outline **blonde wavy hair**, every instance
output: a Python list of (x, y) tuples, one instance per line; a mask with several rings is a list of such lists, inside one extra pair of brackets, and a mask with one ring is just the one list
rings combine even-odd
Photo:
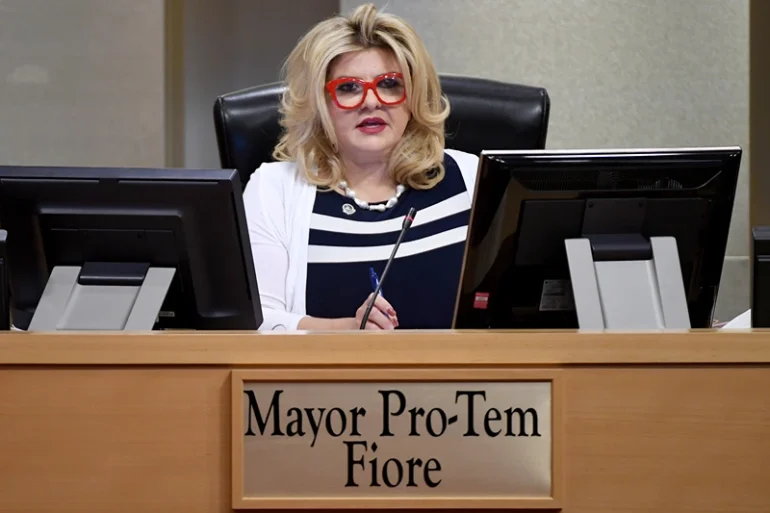
[(392, 152), (388, 164), (389, 172), (396, 182), (417, 189), (429, 189), (444, 178), (443, 156), (445, 143), (444, 124), (450, 110), (449, 101), (442, 93), (438, 75), (431, 58), (417, 34), (407, 23), (397, 16), (378, 12), (373, 4), (359, 6), (349, 17), (336, 16), (319, 23), (302, 38), (287, 59), (283, 70), (286, 88), (280, 103), (282, 134), (272, 154), (277, 161), (294, 161), (313, 185), (332, 189), (345, 178), (339, 154), (336, 150), (339, 146), (329, 113), (325, 88), (330, 66), (335, 58), (345, 53), (372, 48), (387, 49), (393, 53), (402, 70), (407, 94), (407, 103), (411, 116), (402, 138)]

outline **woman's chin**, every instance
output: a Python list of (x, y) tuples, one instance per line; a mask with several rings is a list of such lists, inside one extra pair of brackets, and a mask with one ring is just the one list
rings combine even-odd
[(382, 134), (371, 135), (367, 134), (356, 137), (349, 146), (349, 149), (355, 152), (378, 153), (376, 152), (386, 153), (390, 151), (395, 145), (391, 138), (387, 137)]

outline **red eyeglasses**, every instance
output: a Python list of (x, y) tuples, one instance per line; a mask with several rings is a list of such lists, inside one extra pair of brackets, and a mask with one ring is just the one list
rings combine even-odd
[(395, 105), (403, 102), (406, 98), (406, 92), (402, 73), (387, 73), (376, 77), (371, 81), (365, 81), (359, 78), (343, 77), (329, 81), (325, 86), (338, 108), (349, 110), (358, 108), (363, 104), (369, 90), (371, 89), (380, 102), (385, 105)]

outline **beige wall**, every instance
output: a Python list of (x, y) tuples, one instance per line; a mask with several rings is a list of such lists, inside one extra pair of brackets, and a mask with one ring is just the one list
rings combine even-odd
[(2, 0), (0, 4), (0, 164), (17, 164), (157, 166), (164, 164), (164, 3), (160, 0), (105, 1), (101, 0)]
[(302, 34), (318, 21), (339, 11), (339, 0), (46, 0), (0, 0), (0, 164), (24, 164), (215, 167), (219, 165), (211, 111), (217, 95), (237, 89), (276, 80), (283, 60)]
[(752, 149), (751, 164), (753, 171), (751, 178), (751, 225), (770, 225), (770, 29), (770, 0), (751, 0), (750, 9), (750, 39), (751, 43), (750, 60), (751, 75), (750, 84), (750, 102), (751, 106), (750, 121), (750, 133)]
[[(741, 145), (748, 151), (748, 19), (748, 0), (476, 0), (472, 2), (425, 0), (380, 0), (374, 3), (406, 18), (424, 39), (440, 71), (546, 86), (551, 96), (552, 109), (548, 143), (549, 148), (670, 146), (683, 145)], [(748, 307), (748, 194), (749, 160), (745, 155), (716, 318), (728, 319)], [(365, 2), (360, 0), (340, 0), (343, 13)]]
[(338, 11), (339, 0), (184, 0), (184, 64), (183, 83), (185, 99), (184, 122), (184, 164), (188, 167), (202, 168), (220, 166), (213, 123), (212, 110), (216, 96), (235, 90), (278, 80), (283, 61), (302, 35), (313, 25)]
[[(717, 317), (726, 319), (748, 307), (749, 252), (748, 195), (749, 159), (758, 172), (753, 178), (752, 215), (757, 222), (770, 223), (763, 191), (770, 192), (758, 170), (770, 168), (768, 137), (768, 59), (766, 22), (770, 17), (765, 0), (752, 0), (752, 23), (759, 29), (752, 32), (752, 135), (757, 154), (749, 155), (749, 0), (449, 0), (377, 0), (378, 4), (406, 17), (423, 36), (441, 72), (467, 74), (545, 86), (551, 94), (553, 106), (548, 146), (552, 148), (631, 146), (741, 144), (746, 150)], [(219, 165), (210, 111), (216, 94), (277, 79), (280, 63), (296, 41), (312, 24), (338, 9), (347, 12), (362, 0), (173, 0), (176, 24), (164, 18), (164, 0), (1, 0), (0, 5), (0, 163), (157, 166), (169, 163), (198, 167)], [(166, 136), (165, 126), (176, 128), (174, 145)], [(169, 70), (174, 70), (176, 83), (169, 83)], [(177, 46), (167, 56), (169, 44)]]

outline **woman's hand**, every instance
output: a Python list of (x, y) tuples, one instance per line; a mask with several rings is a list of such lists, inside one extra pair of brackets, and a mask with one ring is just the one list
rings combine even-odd
[[(356, 314), (354, 318), (341, 318), (329, 319), (306, 316), (301, 319), (296, 327), (300, 330), (317, 331), (331, 330), (335, 331), (342, 330), (359, 330), (365, 312), (368, 304), (372, 297), (371, 293), (366, 301), (357, 309)], [(397, 315), (392, 306), (381, 296), (378, 296), (370, 313), (365, 329), (368, 330), (391, 330), (399, 326)]]
[[(380, 295), (378, 295), (368, 318), (365, 329), (368, 330), (391, 330), (398, 326), (397, 314), (391, 305)], [(373, 292), (358, 309), (355, 316), (355, 329), (359, 329), (368, 304), (372, 300)]]

